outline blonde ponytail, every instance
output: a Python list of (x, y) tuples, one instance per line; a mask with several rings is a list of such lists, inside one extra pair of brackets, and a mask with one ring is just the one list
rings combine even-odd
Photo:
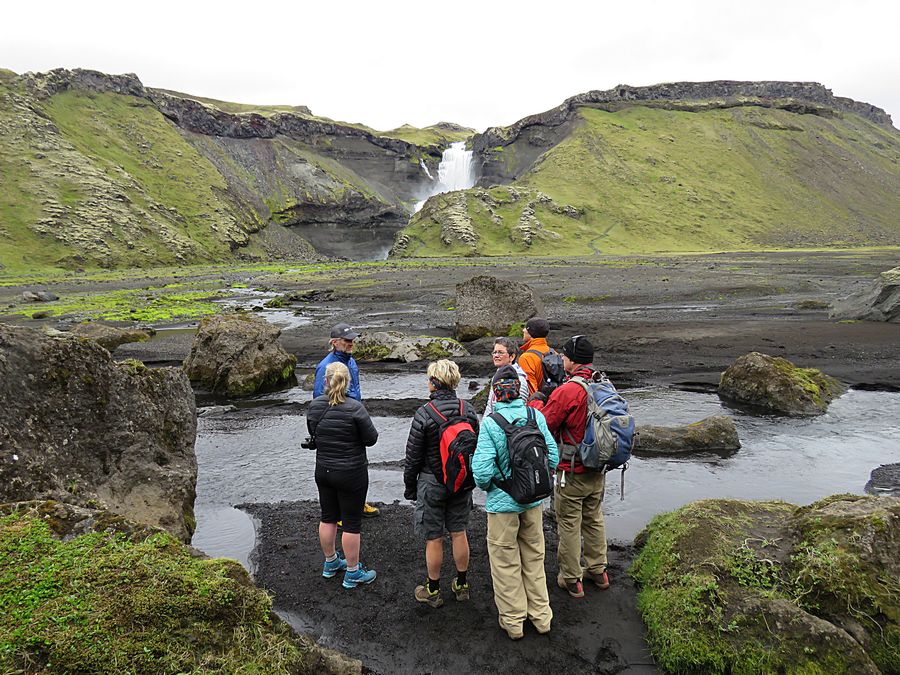
[(325, 375), (326, 384), (325, 389), (325, 393), (328, 397), (330, 406), (334, 406), (338, 405), (346, 400), (350, 382), (350, 374), (346, 365), (339, 362), (332, 362), (326, 366)]

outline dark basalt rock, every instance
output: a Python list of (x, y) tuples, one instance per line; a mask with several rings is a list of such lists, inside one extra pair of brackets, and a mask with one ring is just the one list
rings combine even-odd
[(900, 497), (900, 463), (893, 463), (879, 466), (871, 472), (870, 478), (864, 488), (866, 493), (874, 495)]
[(194, 447), (196, 428), (194, 396), (186, 375), (178, 368), (149, 369), (136, 361), (113, 363), (108, 351), (93, 341), (66, 336), (53, 337), (32, 329), (10, 327), (0, 323), (0, 460), (0, 502), (50, 499), (84, 505), (102, 502), (113, 512), (166, 530), (188, 543), (194, 528), (193, 508), (197, 468)]
[(277, 341), (282, 330), (252, 314), (237, 313), (206, 318), (200, 324), (189, 355), (184, 364), (184, 369), (191, 381), (209, 389), (212, 393), (233, 396), (251, 395), (265, 388), (276, 386), (283, 382), (295, 380), (294, 369), (296, 358), (286, 352)]
[(754, 408), (786, 415), (819, 415), (824, 413), (832, 400), (844, 392), (844, 386), (835, 379), (815, 369), (799, 368), (785, 359), (755, 352), (751, 352), (737, 359), (721, 376), (718, 392), (722, 398)]
[(682, 426), (666, 427), (643, 425), (637, 427), (638, 441), (632, 453), (638, 456), (648, 456), (672, 454), (682, 454), (696, 452), (732, 452), (738, 450), (741, 446), (733, 419), (726, 415), (714, 415), (694, 423)]
[(880, 321), (900, 323), (900, 267), (896, 267), (880, 274), (878, 278), (866, 289), (834, 303), (833, 309), (829, 316), (835, 319)]
[(474, 277), (463, 283), (456, 286), (456, 317), (455, 334), (458, 339), (468, 341), (487, 336), (500, 336), (507, 335), (512, 325), (538, 315), (543, 315), (543, 305), (533, 290), (525, 284), (509, 280), (501, 280), (492, 276), (483, 275)]

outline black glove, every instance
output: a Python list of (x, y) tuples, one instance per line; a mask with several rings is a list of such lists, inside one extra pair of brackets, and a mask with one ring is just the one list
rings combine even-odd
[(404, 493), (404, 498), (410, 501), (417, 501), (417, 494), (416, 490), (411, 490), (407, 489)]
[(536, 401), (547, 402), (547, 396), (541, 392), (535, 392), (528, 397), (528, 402)]

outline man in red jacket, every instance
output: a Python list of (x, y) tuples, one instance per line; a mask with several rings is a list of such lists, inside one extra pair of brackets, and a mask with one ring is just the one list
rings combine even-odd
[[(555, 390), (544, 403), (539, 395), (529, 404), (543, 411), (549, 429), (559, 443), (560, 459), (557, 471), (554, 499), (559, 540), (558, 555), (558, 585), (575, 598), (584, 598), (583, 577), (593, 581), (601, 591), (610, 587), (606, 570), (608, 564), (605, 525), (601, 507), (605, 486), (605, 474), (601, 471), (587, 469), (581, 464), (577, 451), (578, 444), (583, 440), (587, 416), (587, 394), (577, 382), (570, 381), (573, 376), (580, 376), (590, 381), (595, 371), (593, 365), (594, 347), (586, 336), (574, 336), (567, 341), (562, 350), (564, 367), (567, 374), (566, 381)], [(582, 570), (580, 562), (582, 535), (587, 568)]]

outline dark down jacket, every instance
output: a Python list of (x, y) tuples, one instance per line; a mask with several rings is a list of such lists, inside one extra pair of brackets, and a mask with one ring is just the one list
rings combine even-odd
[(378, 438), (378, 433), (374, 426), (364, 405), (359, 401), (349, 398), (336, 406), (330, 406), (327, 396), (322, 395), (311, 402), (307, 412), (307, 426), (311, 437), (315, 435), (316, 445), (316, 462), (318, 466), (328, 469), (353, 469), (367, 466), (366, 447), (374, 445)]
[[(419, 474), (424, 471), (429, 471), (443, 484), (443, 474), (440, 455), (439, 426), (426, 411), (426, 403), (416, 411), (411, 426), (407, 442), (404, 475), (405, 490), (404, 497), (411, 500), (415, 499)], [(458, 415), (460, 402), (453, 391), (440, 389), (431, 393), (431, 400), (441, 414), (448, 418), (452, 415)], [(479, 429), (478, 417), (473, 408), (467, 401), (463, 401), (463, 412), (477, 436)]]

